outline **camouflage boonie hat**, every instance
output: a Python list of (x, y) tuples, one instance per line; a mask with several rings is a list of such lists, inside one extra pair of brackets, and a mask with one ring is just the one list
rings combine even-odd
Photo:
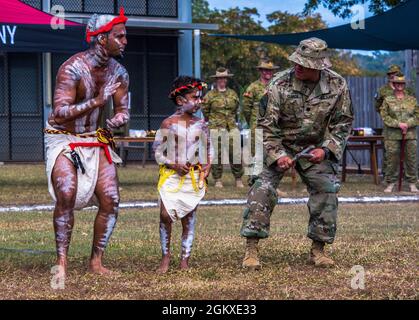
[(406, 83), (406, 80), (404, 75), (403, 74), (400, 74), (393, 76), (390, 81), (396, 83)]
[(329, 53), (327, 49), (327, 43), (319, 38), (312, 37), (308, 39), (302, 40), (297, 48), (294, 53), (290, 55), (288, 59), (293, 62), (307, 68), (321, 70), (332, 67), (332, 65), (329, 59)]
[(387, 74), (398, 73), (402, 72), (401, 71), (400, 67), (397, 65), (394, 64), (390, 66), (387, 71)]
[(216, 73), (215, 75), (211, 75), (210, 78), (227, 78), (235, 76), (233, 75), (235, 74), (230, 74), (228, 69), (221, 67), (219, 68), (217, 68)]

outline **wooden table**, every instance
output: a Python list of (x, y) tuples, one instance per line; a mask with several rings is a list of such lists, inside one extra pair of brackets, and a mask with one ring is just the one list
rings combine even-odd
[[(131, 137), (114, 137), (116, 144), (119, 149), (119, 154), (122, 160), (123, 160), (123, 164), (121, 165), (125, 166), (127, 157), (128, 150), (142, 150), (143, 152), (142, 162), (142, 166), (145, 167), (145, 163), (147, 158), (148, 158), (148, 143), (153, 143), (155, 138), (153, 137), (145, 137), (141, 138)], [(130, 145), (130, 143), (140, 143), (143, 145)]]
[(370, 154), (370, 170), (362, 170), (362, 173), (373, 174), (373, 182), (377, 185), (380, 183), (378, 173), (377, 150), (383, 148), (383, 143), (384, 137), (380, 135), (375, 135), (371, 136), (351, 136), (349, 137), (347, 145), (343, 154), (342, 165), (342, 182), (345, 182), (347, 173), (358, 173), (357, 169), (346, 169), (347, 150), (369, 150)]

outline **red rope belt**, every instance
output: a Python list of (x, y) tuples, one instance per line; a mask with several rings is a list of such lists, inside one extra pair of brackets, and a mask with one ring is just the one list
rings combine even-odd
[(112, 165), (112, 159), (108, 148), (109, 144), (107, 144), (100, 142), (77, 142), (73, 143), (70, 143), (69, 146), (73, 152), (76, 147), (101, 147), (104, 149), (105, 155), (110, 165), (111, 163)]

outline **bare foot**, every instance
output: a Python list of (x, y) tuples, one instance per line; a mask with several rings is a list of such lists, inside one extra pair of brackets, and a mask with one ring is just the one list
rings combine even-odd
[(109, 275), (113, 273), (112, 271), (108, 269), (103, 266), (101, 261), (99, 260), (91, 260), (89, 264), (88, 270), (90, 273), (102, 275)]
[(162, 274), (166, 273), (168, 271), (170, 262), (170, 255), (167, 255), (163, 256), (159, 267), (156, 271), (157, 273)]
[(188, 270), (189, 268), (189, 258), (183, 258), (185, 259), (181, 259), (180, 264), (180, 269), (183, 270)]
[(57, 257), (55, 268), (57, 268), (53, 271), (54, 275), (54, 278), (57, 283), (60, 283), (61, 281), (65, 281), (67, 272), (67, 261), (66, 257), (59, 257), (58, 259)]

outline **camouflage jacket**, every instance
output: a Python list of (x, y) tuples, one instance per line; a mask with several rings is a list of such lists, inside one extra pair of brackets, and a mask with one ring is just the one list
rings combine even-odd
[(266, 154), (266, 164), (269, 166), (282, 156), (291, 156), (312, 144), (316, 146), (328, 148), (337, 160), (341, 158), (349, 135), (352, 129), (353, 113), (350, 95), (345, 79), (336, 73), (328, 69), (322, 70), (320, 79), (315, 88), (311, 91), (305, 82), (296, 79), (294, 69), (292, 68), (275, 75), (268, 87), (266, 115), (260, 114), (258, 121), (258, 128), (263, 129), (264, 147)]
[(234, 90), (228, 88), (225, 92), (221, 92), (216, 89), (209, 91), (205, 96), (203, 100), (202, 107), (202, 111), (206, 119), (208, 119), (210, 129), (216, 129), (224, 128), (229, 130), (237, 128), (236, 121), (236, 117), (239, 106), (239, 99), (237, 95)]
[[(375, 105), (376, 111), (380, 113), (380, 110), (385, 98), (389, 96), (393, 95), (393, 90), (389, 84), (387, 82), (387, 84), (380, 87), (375, 97)], [(415, 92), (413, 88), (409, 87), (405, 88), (405, 93), (412, 96), (415, 96)]]
[(257, 118), (259, 113), (260, 101), (266, 92), (266, 85), (259, 80), (257, 80), (249, 85), (243, 95), (243, 114), (245, 119), (248, 124), (250, 129), (256, 128), (257, 122)]
[(406, 95), (402, 100), (397, 99), (394, 95), (385, 98), (380, 112), (385, 126), (387, 127), (384, 134), (385, 138), (389, 140), (401, 140), (402, 136), (401, 129), (398, 127), (400, 122), (407, 123), (409, 128), (405, 139), (416, 139), (416, 127), (419, 122), (419, 107), (415, 97)]

